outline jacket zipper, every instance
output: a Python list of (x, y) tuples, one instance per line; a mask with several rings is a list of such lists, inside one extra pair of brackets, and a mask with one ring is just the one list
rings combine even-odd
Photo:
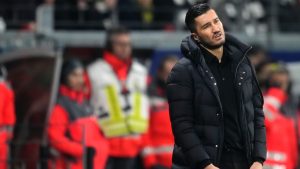
[[(249, 131), (248, 126), (247, 126), (246, 131), (245, 135), (246, 137), (244, 142), (248, 145), (246, 145), (246, 150), (248, 162), (252, 161), (251, 160), (251, 143), (249, 141), (249, 133), (248, 133)], [(242, 84), (239, 89), (238, 87), (238, 91), (242, 94), (240, 94), (240, 98), (241, 102), (239, 106), (240, 107), (240, 111), (244, 112), (242, 113), (243, 116), (241, 120), (243, 120), (243, 122), (247, 125), (247, 122), (246, 116), (245, 112), (246, 113), (243, 107), (243, 99), (242, 88), (241, 90)], [(250, 46), (246, 51), (243, 56), (243, 57), (238, 64), (236, 68), (235, 74), (235, 78), (234, 80), (236, 83), (237, 77), (238, 69), (240, 65), (246, 57), (247, 53), (252, 49), (252, 46)], [(241, 127), (243, 127), (242, 125)]]
[(238, 68), (242, 62), (245, 58), (247, 54), (252, 48), (252, 46), (248, 48), (244, 54), (243, 57), (238, 64), (236, 68), (235, 75), (235, 80), (236, 80)]

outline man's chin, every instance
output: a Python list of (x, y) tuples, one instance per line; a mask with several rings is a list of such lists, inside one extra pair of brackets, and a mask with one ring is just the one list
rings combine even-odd
[(216, 44), (202, 44), (203, 46), (211, 50), (214, 50), (219, 48), (223, 46), (225, 42), (226, 41), (221, 41), (223, 42), (220, 42)]

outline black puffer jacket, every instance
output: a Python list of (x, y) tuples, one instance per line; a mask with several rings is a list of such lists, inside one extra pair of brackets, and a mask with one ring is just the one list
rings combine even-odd
[[(216, 81), (208, 67), (202, 54), (201, 50), (190, 36), (189, 36), (182, 41), (181, 50), (184, 57), (180, 59), (171, 72), (167, 81), (167, 92), (170, 109), (170, 115), (175, 142), (175, 146), (173, 154), (173, 165), (179, 168), (186, 168), (199, 169), (204, 160), (210, 159), (213, 164), (218, 166), (223, 145), (224, 133), (223, 112)], [(249, 165), (256, 159), (265, 160), (266, 156), (266, 136), (264, 120), (264, 114), (262, 110), (263, 104), (263, 97), (260, 90), (252, 67), (246, 55), (251, 48), (235, 39), (232, 35), (226, 34), (226, 40), (225, 45), (227, 45), (233, 61), (232, 69), (235, 74), (234, 82), (236, 91), (238, 95), (239, 107), (239, 120), (242, 131), (243, 139)]]

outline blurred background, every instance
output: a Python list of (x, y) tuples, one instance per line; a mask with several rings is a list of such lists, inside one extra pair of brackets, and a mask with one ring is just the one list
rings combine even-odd
[[(169, 56), (181, 58), (180, 47), (181, 40), (189, 34), (184, 23), (185, 15), (188, 9), (197, 0), (0, 0), (0, 62), (5, 68), (5, 77), (14, 93), (15, 121), (12, 132), (13, 137), (9, 137), (9, 150), (4, 161), (10, 168), (19, 169), (51, 168), (48, 164), (49, 159), (48, 146), (47, 128), (49, 117), (56, 102), (61, 67), (63, 60), (74, 58), (79, 59), (86, 66), (103, 57), (103, 53), (106, 49), (106, 30), (120, 26), (124, 26), (130, 30), (132, 57), (144, 66), (148, 72), (149, 79), (157, 79), (163, 58)], [(292, 169), (298, 167), (298, 154), (300, 142), (299, 126), (300, 122), (299, 114), (300, 78), (300, 0), (209, 0), (210, 4), (217, 12), (226, 30), (253, 47), (249, 57), (256, 70), (257, 76), (266, 98), (272, 95), (269, 89), (274, 88), (282, 89), (287, 96), (287, 101), (274, 108), (278, 115), (292, 125), (292, 129), (277, 127), (286, 122), (274, 120), (272, 101), (266, 101), (266, 115), (268, 139), (275, 140), (280, 140), (285, 133), (293, 133), (286, 136), (281, 145), (289, 147), (285, 156), (280, 156), (280, 151), (285, 152), (275, 146), (274, 151), (269, 151), (269, 162), (266, 168), (282, 169)], [(137, 161), (137, 168), (152, 168), (141, 149)], [(152, 116), (150, 110), (150, 121)], [(148, 99), (152, 99), (151, 94)], [(0, 148), (0, 152), (4, 150)]]

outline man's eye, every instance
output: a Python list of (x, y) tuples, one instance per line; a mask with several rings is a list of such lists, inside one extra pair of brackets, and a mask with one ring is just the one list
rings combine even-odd
[(205, 29), (209, 27), (209, 25), (205, 25), (201, 28), (204, 29)]

